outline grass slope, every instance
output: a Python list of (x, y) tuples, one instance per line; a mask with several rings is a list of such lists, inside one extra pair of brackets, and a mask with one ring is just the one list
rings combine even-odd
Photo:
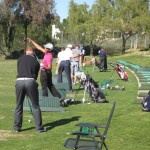
[[(150, 132), (149, 128), (150, 124), (149, 117), (150, 113), (142, 113), (140, 105), (135, 103), (135, 101), (137, 94), (137, 82), (133, 74), (127, 71), (129, 74), (129, 81), (125, 82), (121, 81), (116, 73), (114, 75), (114, 85), (125, 86), (127, 91), (108, 91), (107, 99), (109, 100), (109, 104), (94, 104), (91, 100), (92, 104), (91, 105), (85, 104), (79, 104), (70, 106), (65, 109), (69, 111), (64, 113), (58, 112), (42, 112), (43, 120), (44, 125), (49, 128), (48, 132), (40, 134), (35, 133), (34, 125), (32, 117), (28, 112), (24, 112), (24, 118), (23, 127), (24, 131), (18, 134), (13, 132), (13, 111), (15, 107), (15, 88), (16, 66), (16, 62), (17, 61), (13, 60), (6, 61), (2, 59), (0, 61), (0, 150), (37, 150), (41, 149), (46, 150), (64, 150), (64, 142), (68, 137), (72, 137), (69, 133), (79, 128), (75, 127), (76, 122), (91, 122), (104, 124), (107, 120), (114, 99), (117, 103), (114, 115), (107, 136), (106, 142), (110, 150), (150, 150), (150, 136), (149, 138)], [(118, 59), (122, 59), (131, 62), (137, 63), (141, 65), (148, 65), (147, 60), (150, 60), (146, 57), (132, 56), (118, 56), (116, 57), (109, 57), (108, 60), (111, 61), (115, 61)], [(113, 69), (109, 65), (109, 72), (105, 73), (100, 73), (96, 70), (92, 74), (92, 67), (88, 67), (86, 71), (90, 73), (96, 81), (109, 80), (111, 76)], [(83, 95), (83, 91), (81, 90), (75, 99), (81, 101)], [(31, 119), (32, 123), (28, 123), (28, 119)], [(77, 88), (78, 86), (74, 87)]]

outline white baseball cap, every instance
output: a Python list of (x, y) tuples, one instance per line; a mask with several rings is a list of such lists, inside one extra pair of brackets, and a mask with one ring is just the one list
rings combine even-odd
[(72, 48), (73, 47), (70, 43), (69, 45), (68, 43), (67, 48)]
[(53, 50), (54, 46), (52, 45), (54, 44), (48, 43), (45, 45), (43, 46), (48, 49)]

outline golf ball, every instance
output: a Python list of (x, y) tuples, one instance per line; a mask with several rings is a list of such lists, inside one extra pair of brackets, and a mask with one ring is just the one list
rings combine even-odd
[(31, 120), (29, 118), (28, 122), (31, 123)]

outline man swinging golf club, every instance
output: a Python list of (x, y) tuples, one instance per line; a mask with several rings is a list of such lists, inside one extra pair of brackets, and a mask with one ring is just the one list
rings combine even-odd
[(44, 57), (41, 64), (41, 69), (40, 78), (42, 89), (42, 95), (48, 97), (48, 88), (49, 90), (54, 97), (58, 97), (60, 100), (60, 105), (63, 106), (67, 106), (67, 103), (62, 97), (53, 84), (52, 79), (52, 65), (53, 57), (52, 53), (53, 49), (54, 49), (52, 44), (51, 43), (47, 43), (46, 46), (45, 44), (43, 49), (40, 45), (39, 45), (33, 40), (29, 38), (27, 38), (28, 42), (30, 42), (40, 51), (44, 53)]
[(39, 68), (40, 70), (40, 65), (36, 58), (34, 56), (34, 51), (32, 47), (27, 47), (25, 51), (25, 54), (27, 55), (23, 55), (23, 56), (19, 58), (17, 65), (18, 75), (17, 74), (16, 87), (16, 107), (14, 115), (14, 128), (15, 132), (19, 132), (21, 131), (23, 115), (23, 104), (25, 96), (26, 94), (30, 99), (32, 104), (32, 108), (33, 112), (34, 122), (36, 126), (36, 129), (38, 133), (47, 131), (45, 130), (47, 129), (43, 127), (42, 122), (41, 112), (39, 104), (38, 85), (36, 82), (38, 76)]

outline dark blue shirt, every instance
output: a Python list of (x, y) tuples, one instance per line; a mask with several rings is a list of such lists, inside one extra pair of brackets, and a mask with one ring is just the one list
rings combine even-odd
[(106, 58), (107, 54), (105, 50), (100, 50), (99, 55), (101, 58)]

